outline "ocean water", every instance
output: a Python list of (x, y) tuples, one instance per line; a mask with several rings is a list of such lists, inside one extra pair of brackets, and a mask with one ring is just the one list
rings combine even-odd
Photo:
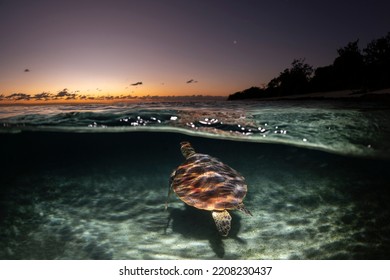
[[(335, 102), (210, 102), (164, 102), (74, 105), (0, 106), (0, 152), (1, 156), (0, 183), (0, 259), (390, 259), (390, 113), (388, 104)], [(227, 238), (218, 234), (210, 212), (188, 207), (173, 194), (168, 209), (164, 210), (170, 173), (184, 161), (179, 145), (180, 141), (190, 141), (197, 152), (209, 154), (238, 170), (246, 179), (249, 188), (244, 203), (252, 213), (253, 217), (232, 210), (232, 228)]]

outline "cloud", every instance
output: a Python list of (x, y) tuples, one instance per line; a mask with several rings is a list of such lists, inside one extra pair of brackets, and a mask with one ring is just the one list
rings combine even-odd
[(30, 100), (31, 98), (31, 96), (27, 94), (21, 93), (15, 93), (13, 94), (12, 94), (8, 96), (5, 97), (9, 100), (19, 101), (24, 100)]
[(191, 79), (185, 82), (188, 84), (193, 83), (195, 83), (199, 82), (193, 79)]
[(61, 99), (70, 100), (74, 100), (80, 96), (74, 93), (69, 93), (67, 88), (66, 88), (56, 94), (54, 97), (54, 99)]
[(69, 94), (66, 98), (66, 100), (76, 100), (77, 96), (76, 94)]
[(223, 98), (225, 97), (205, 96), (201, 95), (183, 96), (158, 96), (156, 95), (136, 96), (128, 94), (129, 95), (118, 95), (120, 96), (112, 95), (95, 96), (87, 95), (82, 95), (68, 92), (68, 89), (65, 88), (56, 94), (43, 92), (38, 94), (32, 95), (21, 93), (16, 93), (6, 96), (0, 93), (0, 102), (15, 101), (13, 102), (22, 101), (37, 101), (41, 102), (60, 101), (60, 102), (67, 101), (88, 101), (92, 102), (101, 101), (117, 101), (146, 100), (194, 100), (215, 100), (215, 98)]
[(129, 85), (133, 86), (143, 85), (143, 82), (137, 82)]
[(69, 92), (68, 94), (68, 89), (66, 88), (56, 94), (54, 97), (56, 98), (60, 98), (69, 96), (70, 94)]
[(52, 98), (52, 94), (44, 92), (43, 92), (39, 94), (34, 94), (36, 95), (32, 96), (32, 99), (39, 100), (48, 100)]

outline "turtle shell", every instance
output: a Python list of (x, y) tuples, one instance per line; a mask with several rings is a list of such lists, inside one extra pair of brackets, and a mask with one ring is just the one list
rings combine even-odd
[(171, 186), (180, 199), (189, 205), (197, 208), (211, 211), (216, 210), (235, 209), (243, 200), (247, 192), (247, 186), (244, 177), (227, 165), (215, 158), (208, 155), (195, 153), (186, 159), (186, 161), (177, 168), (173, 173), (171, 177)]

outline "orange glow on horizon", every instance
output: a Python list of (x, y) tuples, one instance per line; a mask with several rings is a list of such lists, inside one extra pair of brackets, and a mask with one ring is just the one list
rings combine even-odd
[(146, 82), (139, 82), (134, 85), (130, 84), (126, 86), (109, 86), (108, 84), (103, 88), (96, 87), (92, 88), (87, 86), (81, 87), (64, 88), (60, 90), (48, 90), (38, 90), (36, 84), (30, 87), (26, 86), (21, 88), (17, 91), (12, 88), (6, 90), (12, 94), (0, 94), (0, 104), (23, 104), (72, 103), (86, 103), (97, 102), (101, 103), (114, 102), (131, 102), (152, 99), (181, 97), (186, 98), (197, 96), (209, 96), (226, 97), (233, 91), (224, 89), (220, 86), (215, 85), (211, 90), (206, 88), (203, 84), (196, 82), (192, 82), (184, 83), (180, 86), (172, 87), (168, 84), (163, 83), (150, 85)]
[(5, 95), (0, 93), (0, 104), (6, 105), (19, 104), (48, 104), (71, 103), (101, 103), (124, 102), (142, 102), (150, 100), (154, 101), (173, 100), (177, 100), (181, 99), (185, 100), (193, 98), (207, 98), (218, 97), (223, 98), (228, 96), (223, 90), (223, 95), (219, 90), (212, 91), (212, 94), (203, 94), (204, 91), (194, 89), (190, 90), (186, 89), (186, 87), (171, 89), (162, 85), (155, 88), (139, 85), (132, 88), (130, 86), (124, 89), (108, 90), (106, 93), (103, 89), (97, 88), (93, 90), (73, 90), (66, 88), (59, 91), (38, 91), (39, 93), (34, 89), (21, 91)]

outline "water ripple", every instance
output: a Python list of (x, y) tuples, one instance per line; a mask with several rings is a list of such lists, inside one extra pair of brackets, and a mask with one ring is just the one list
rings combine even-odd
[(282, 103), (182, 102), (154, 102), (137, 104), (87, 104), (65, 105), (13, 106), (2, 106), (0, 113), (0, 133), (17, 133), (23, 131), (41, 131), (86, 132), (99, 133), (108, 132), (157, 131), (177, 132), (204, 137), (208, 137), (241, 141), (280, 143), (324, 150), (330, 152), (360, 156), (390, 157), (390, 115), (386, 109), (370, 108), (357, 108), (353, 106), (341, 106), (333, 104), (309, 106), (300, 106)]

